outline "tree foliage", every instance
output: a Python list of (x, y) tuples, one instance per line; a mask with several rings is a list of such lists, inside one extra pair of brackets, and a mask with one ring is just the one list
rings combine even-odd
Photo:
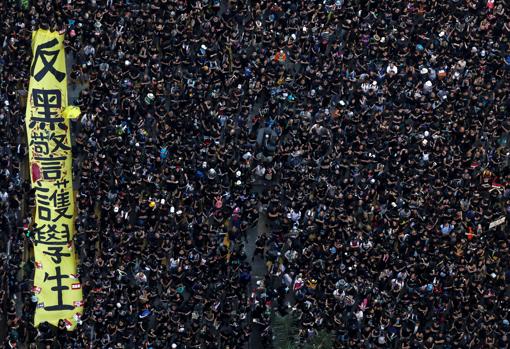
[(297, 318), (293, 313), (282, 316), (277, 313), (273, 316), (272, 322), (273, 338), (273, 344), (275, 349), (296, 349), (298, 348), (296, 344), (298, 341), (298, 333)]
[(325, 330), (320, 330), (318, 334), (310, 338), (305, 344), (303, 348), (304, 349), (333, 349), (334, 344), (332, 334)]

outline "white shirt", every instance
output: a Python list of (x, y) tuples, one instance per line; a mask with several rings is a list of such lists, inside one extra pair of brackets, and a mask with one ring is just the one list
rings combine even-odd
[(361, 86), (363, 92), (366, 93), (371, 90), (375, 92), (376, 91), (378, 90), (378, 86), (377, 84), (369, 83), (363, 83)]
[(297, 211), (296, 213), (294, 210), (290, 210), (292, 211), (289, 214), (289, 218), (294, 222), (298, 221), (299, 220), (301, 216), (301, 212)]
[(255, 171), (256, 175), (261, 176), (263, 176), (264, 175), (266, 171), (265, 168), (259, 165), (257, 165), (257, 168), (256, 166)]
[(387, 73), (389, 74), (391, 71), (393, 74), (397, 74), (398, 72), (398, 68), (392, 63), (390, 64), (389, 64), (386, 70)]

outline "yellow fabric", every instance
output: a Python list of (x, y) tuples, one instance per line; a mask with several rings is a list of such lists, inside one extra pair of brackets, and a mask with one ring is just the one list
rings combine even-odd
[(62, 112), (62, 116), (67, 119), (74, 119), (78, 118), (81, 113), (81, 109), (79, 107), (75, 106), (68, 106), (64, 108)]
[(34, 322), (35, 326), (45, 321), (56, 326), (61, 318), (65, 321), (67, 329), (71, 331), (76, 327), (78, 320), (83, 312), (83, 299), (81, 286), (76, 270), (76, 258), (73, 246), (74, 222), (74, 200), (72, 178), (72, 159), (69, 120), (63, 117), (62, 111), (67, 105), (67, 81), (63, 35), (45, 30), (38, 30), (32, 34), (32, 60), (26, 114), (27, 136), (28, 136), (31, 183), (36, 192), (36, 210), (33, 229), (34, 233), (33, 237), (35, 264), (34, 286), (33, 291), (38, 299)]

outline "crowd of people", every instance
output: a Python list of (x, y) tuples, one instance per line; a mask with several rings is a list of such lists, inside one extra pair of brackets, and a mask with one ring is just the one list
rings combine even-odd
[[(331, 336), (335, 348), (508, 348), (510, 339), (510, 268), (507, 221), (510, 214), (510, 46), (510, 14), (507, 0), (389, 1), (322, 0), (318, 1), (134, 0), (36, 1), (25, 9), (16, 1), (0, 1), (1, 35), (0, 60), (1, 204), (0, 317), (7, 323), (4, 347), (81, 348), (245, 348), (252, 333), (263, 336), (266, 347), (271, 347), (271, 319), (276, 313), (297, 318), (296, 349), (323, 332)], [(21, 175), (27, 158), (23, 136), (31, 31), (39, 27), (65, 30), (71, 85), (83, 88), (76, 102), (83, 114), (73, 125), (74, 178), (78, 182), (76, 236), (86, 309), (77, 330), (67, 333), (64, 326), (32, 326), (34, 306), (29, 279), (34, 265), (28, 256), (26, 231), (34, 203), (29, 179)], [(255, 282), (252, 265), (263, 259), (266, 274)], [(253, 254), (248, 252), (249, 233), (257, 236)]]

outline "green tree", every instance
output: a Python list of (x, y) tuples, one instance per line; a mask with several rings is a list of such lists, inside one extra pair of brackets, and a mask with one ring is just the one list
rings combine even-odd
[(24, 10), (27, 10), (28, 9), (30, 4), (29, 0), (21, 0), (21, 5)]
[(333, 349), (333, 345), (334, 345), (332, 336), (329, 332), (325, 330), (321, 330), (314, 336), (309, 339), (305, 344), (303, 348), (304, 349)]
[(275, 349), (297, 349), (298, 347), (296, 343), (299, 341), (298, 336), (298, 330), (297, 319), (295, 315), (291, 313), (284, 316), (280, 316), (277, 312), (273, 317), (272, 321), (273, 339), (273, 344)]

